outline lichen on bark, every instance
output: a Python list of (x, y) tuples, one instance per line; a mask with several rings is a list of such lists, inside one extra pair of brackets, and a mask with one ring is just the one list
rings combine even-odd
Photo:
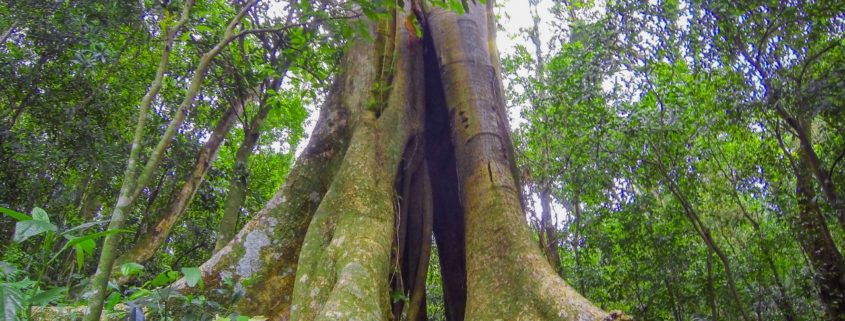
[[(395, 207), (395, 182), (401, 170), (400, 165), (405, 148), (423, 132), (423, 82), (421, 65), (415, 63), (421, 56), (421, 42), (399, 25), (400, 18), (374, 22), (377, 38), (374, 45), (363, 42), (352, 46), (348, 54), (355, 61), (355, 65), (346, 67), (366, 69), (374, 73), (374, 82), (390, 89), (380, 108), (372, 108), (372, 104), (357, 106), (358, 123), (338, 174), (315, 213), (304, 242), (294, 292), (291, 316), (292, 320), (388, 320), (391, 314), (388, 280), (390, 273), (391, 250), (394, 241)], [(380, 90), (368, 91), (370, 101), (384, 95)], [(395, 63), (395, 68), (385, 66)]]
[[(370, 22), (375, 41), (355, 40), (348, 48), (308, 146), (292, 169), (284, 186), (259, 214), (231, 241), (202, 266), (207, 289), (218, 287), (225, 276), (239, 282), (248, 277), (253, 279), (237, 307), (243, 314), (267, 316), (275, 320), (391, 320), (405, 316), (410, 320), (424, 320), (424, 276), (432, 231), (440, 249), (448, 320), (613, 320), (622, 317), (598, 309), (559, 278), (533, 241), (525, 219), (503, 99), (492, 14), (493, 1), (472, 4), (465, 15), (438, 9), (412, 10), (413, 1), (406, 1), (407, 8), (396, 10), (390, 18)], [(416, 14), (424, 29), (424, 40), (403, 26), (409, 14)], [(408, 300), (391, 300), (391, 292), (407, 296)]]
[(471, 4), (466, 16), (440, 9), (432, 9), (428, 14), (428, 22), (441, 74), (446, 103), (450, 115), (459, 186), (466, 217), (467, 302), (465, 316), (466, 320), (600, 320), (608, 316), (605, 312), (594, 306), (560, 279), (533, 243), (524, 216), (518, 181), (501, 90), (497, 57), (495, 51), (494, 31), (491, 27), (493, 3)]

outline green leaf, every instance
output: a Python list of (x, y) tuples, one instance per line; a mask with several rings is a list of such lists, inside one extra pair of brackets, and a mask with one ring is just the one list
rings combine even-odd
[(84, 254), (92, 254), (94, 251), (96, 247), (96, 243), (94, 240), (90, 239), (86, 239), (86, 240), (77, 243), (73, 245), (73, 246), (75, 250)]
[(2, 213), (18, 221), (23, 221), (30, 220), (33, 218), (27, 215), (7, 208), (1, 207), (0, 208), (0, 213)]
[(36, 220), (47, 222), (49, 223), (50, 222), (49, 217), (45, 210), (41, 209), (43, 208), (36, 207), (34, 208), (33, 208), (30, 214), (31, 214), (33, 219)]
[(167, 271), (166, 274), (169, 280), (168, 284), (169, 283), (172, 282), (176, 280), (181, 276), (179, 272), (175, 271)]
[(93, 254), (96, 247), (95, 239), (111, 234), (127, 232), (129, 230), (119, 229), (114, 229), (90, 234), (78, 237), (68, 234), (62, 234), (63, 237), (69, 240), (60, 251), (55, 254), (56, 258), (61, 253), (69, 248), (73, 247), (76, 253), (77, 266), (81, 271), (84, 261), (85, 254)]
[(169, 283), (169, 279), (167, 277), (166, 273), (162, 272), (164, 273), (159, 273), (153, 280), (149, 281), (144, 285), (145, 287), (148, 285), (153, 287), (157, 287), (165, 285)]
[(152, 292), (149, 290), (141, 288), (142, 289), (139, 289), (133, 293), (128, 297), (128, 300), (136, 300), (136, 299), (150, 295)]
[(180, 270), (184, 276), (189, 287), (193, 287), (198, 284), (202, 284), (202, 280), (201, 273), (199, 268), (193, 267), (185, 267)]
[(113, 311), (115, 306), (121, 301), (122, 297), (120, 293), (116, 292), (111, 292), (110, 294), (105, 301), (105, 306), (106, 310), (111, 311)]
[(124, 264), (120, 266), (120, 273), (125, 276), (128, 276), (140, 273), (144, 270), (144, 266), (140, 264), (134, 262), (130, 262)]
[(66, 287), (57, 287), (44, 291), (40, 291), (30, 300), (31, 304), (39, 306), (44, 306), (52, 302), (58, 301), (66, 293), (67, 289)]
[(393, 301), (393, 302), (406, 301), (406, 303), (409, 299), (409, 298), (406, 294), (401, 291), (396, 290), (398, 291), (394, 291), (391, 293), (391, 297)]
[(68, 239), (72, 239), (74, 237), (68, 237), (67, 235), (73, 232), (80, 230), (86, 229), (92, 226), (94, 226), (109, 223), (108, 219), (103, 221), (98, 221), (90, 222), (78, 225), (69, 229), (65, 230), (61, 233), (64, 237)]
[(46, 221), (38, 220), (33, 219), (33, 220), (20, 221), (16, 223), (15, 233), (13, 238), (14, 242), (20, 243), (24, 241), (33, 236), (46, 232), (58, 230), (56, 226)]
[(17, 312), (23, 305), (23, 295), (20, 290), (7, 283), (2, 283), (0, 286), (0, 321), (18, 321)]
[(161, 273), (160, 273), (152, 280), (147, 282), (145, 285), (150, 285), (153, 287), (158, 287), (170, 284), (174, 281), (180, 277), (180, 273), (176, 271), (166, 271)]
[(78, 245), (77, 245), (73, 247), (77, 250), (75, 252), (76, 256), (77, 266), (77, 270), (82, 270), (84, 263), (84, 251), (81, 251), (78, 247), (80, 246)]
[(66, 249), (80, 243), (85, 242), (89, 240), (93, 240), (109, 235), (119, 233), (127, 233), (131, 231), (124, 229), (111, 229), (113, 230), (108, 230), (100, 232), (88, 234), (80, 237), (65, 237), (70, 239), (69, 240), (64, 247)]

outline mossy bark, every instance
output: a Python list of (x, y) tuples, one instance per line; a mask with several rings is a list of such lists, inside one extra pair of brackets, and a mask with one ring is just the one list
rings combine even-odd
[(423, 96), (424, 82), (422, 66), (422, 42), (404, 28), (404, 14), (398, 17), (377, 22), (375, 43), (360, 42), (349, 49), (348, 58), (357, 63), (350, 68), (365, 69), (376, 89), (370, 91), (366, 106), (349, 106), (356, 109), (356, 124), (349, 148), (338, 173), (316, 212), (308, 230), (299, 262), (291, 312), (292, 320), (388, 320), (392, 314), (389, 293), (389, 278), (391, 270), (391, 250), (397, 235), (395, 214), (403, 203), (394, 196), (405, 150), (421, 150), (420, 136), (423, 128)]
[[(156, 75), (140, 104), (138, 118), (122, 183), (114, 208), (111, 214), (108, 230), (122, 229), (128, 211), (131, 210), (133, 190), (138, 189), (137, 185), (144, 185), (145, 181), (136, 177), (139, 156), (142, 148), (141, 144), (148, 110), (163, 85), (163, 79), (169, 63), (169, 56), (173, 48), (173, 44), (176, 36), (189, 17), (194, 0), (187, 0), (179, 18), (173, 27), (168, 28), (164, 41), (164, 45)], [(91, 287), (94, 292), (88, 306), (88, 313), (85, 318), (86, 321), (98, 321), (107, 295), (107, 288), (113, 264), (116, 257), (116, 249), (120, 241), (120, 234), (113, 234), (105, 236), (96, 271), (92, 278)]]
[[(190, 0), (185, 3), (179, 19), (174, 27), (168, 29), (163, 53), (157, 73), (150, 89), (142, 100), (138, 121), (121, 189), (107, 229), (114, 230), (122, 228), (127, 214), (162, 161), (165, 153), (183, 122), (189, 109), (200, 92), (201, 87), (214, 58), (235, 39), (240, 35), (236, 31), (249, 10), (257, 4), (258, 0), (247, 1), (227, 26), (222, 39), (211, 49), (201, 56), (183, 99), (140, 172), (136, 174), (137, 161), (140, 150), (146, 111), (162, 85), (163, 75), (166, 70), (175, 35), (189, 17), (194, 1)], [(122, 236), (120, 233), (108, 234), (104, 239), (97, 270), (92, 278), (91, 287), (94, 292), (89, 303), (90, 314), (86, 315), (86, 321), (98, 321), (108, 292), (107, 288), (117, 255), (116, 250)]]
[[(365, 70), (354, 68), (346, 68), (334, 79), (329, 95), (320, 110), (320, 114), (308, 144), (291, 169), (283, 185), (273, 198), (232, 239), (200, 267), (203, 275), (206, 296), (224, 303), (229, 298), (218, 298), (215, 289), (222, 287), (224, 279), (229, 278), (246, 294), (236, 304), (236, 310), (244, 314), (253, 316), (262, 315), (274, 320), (287, 318), (291, 301), (295, 275), (301, 246), (312, 217), (334, 178), (348, 147), (354, 120), (352, 106), (365, 106), (368, 98), (360, 93), (370, 87), (372, 76)], [(198, 290), (188, 288), (182, 280), (173, 286), (186, 292)], [(355, 60), (346, 59), (341, 63), (348, 66), (355, 66)]]
[[(218, 251), (231, 241), (237, 231), (237, 225), (238, 219), (241, 214), (241, 207), (247, 195), (248, 184), (247, 180), (249, 173), (249, 158), (258, 142), (263, 124), (268, 115), (272, 105), (267, 103), (266, 95), (261, 101), (259, 110), (253, 117), (244, 133), (244, 139), (236, 153), (233, 167), (233, 171), (224, 205), (224, 212), (218, 227), (214, 251)], [(280, 77), (270, 82), (270, 86), (273, 90), (277, 90), (283, 79)], [(286, 63), (285, 71), (290, 63)]]
[(468, 14), (462, 16), (445, 10), (433, 9), (427, 15), (451, 121), (461, 199), (466, 214), (466, 250), (467, 300), (465, 320), (601, 320), (609, 315), (594, 306), (561, 280), (533, 242), (525, 219), (502, 94), (499, 65), (495, 47), (495, 31), (492, 10), (494, 1), (488, 1), (487, 5), (475, 4), (470, 6)]
[(122, 264), (130, 262), (143, 263), (149, 260), (165, 242), (169, 236), (173, 227), (187, 208), (203, 181), (207, 172), (216, 158), (220, 146), (239, 114), (243, 114), (243, 106), (241, 102), (234, 102), (231, 107), (224, 112), (202, 149), (198, 152), (193, 171), (184, 181), (181, 187), (171, 199), (168, 210), (162, 214), (157, 223), (150, 225), (141, 235), (140, 239), (132, 248), (116, 259), (112, 273), (116, 273)]
[[(243, 314), (267, 316), (274, 320), (358, 320), (425, 319), (424, 282), (432, 232), (437, 238), (443, 277), (448, 320), (600, 320), (617, 318), (592, 305), (558, 277), (533, 240), (525, 219), (503, 100), (493, 30), (492, 2), (471, 5), (467, 15), (433, 9), (423, 14), (417, 1), (406, 1), (407, 8), (397, 11), (389, 18), (370, 22), (374, 41), (356, 40), (348, 48), (308, 146), (293, 167), (284, 186), (259, 214), (230, 242), (201, 267), (207, 289), (215, 289), (229, 276), (247, 293), (236, 307)], [(414, 29), (407, 26), (413, 14), (421, 23), (426, 39), (419, 39)], [(183, 281), (173, 286), (188, 291)]]
[(800, 150), (795, 166), (798, 213), (792, 217), (792, 222), (795, 233), (803, 251), (808, 258), (814, 270), (813, 278), (815, 282), (820, 300), (824, 306), (826, 320), (845, 320), (845, 261), (830, 232), (817, 200), (818, 200), (812, 181), (812, 167), (806, 164), (807, 156), (803, 155), (807, 150)]

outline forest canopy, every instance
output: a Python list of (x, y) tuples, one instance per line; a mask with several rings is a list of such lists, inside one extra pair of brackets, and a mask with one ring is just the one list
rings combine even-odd
[(0, 320), (79, 319), (184, 320), (564, 320), (845, 320), (845, 37), (845, 5), (837, 1), (742, 1), (386, 0), (140, 0), (37, 0), (0, 3)]

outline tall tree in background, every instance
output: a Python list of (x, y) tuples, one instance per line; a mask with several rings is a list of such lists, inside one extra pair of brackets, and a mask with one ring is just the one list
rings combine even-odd
[[(578, 1), (556, 1), (551, 11), (560, 30), (550, 38), (541, 87), (548, 99), (544, 108), (523, 113), (529, 122), (517, 131), (525, 167), (540, 175), (539, 161), (551, 145), (551, 156), (567, 164), (565, 175), (532, 177), (532, 181), (553, 181), (555, 202), (566, 206), (578, 190), (581, 211), (567, 210), (569, 222), (559, 234), (573, 242), (561, 242), (561, 263), (568, 282), (587, 285), (583, 291), (591, 300), (630, 312), (641, 319), (684, 319), (690, 316), (713, 319), (819, 319), (840, 320), (841, 254), (837, 241), (842, 235), (838, 206), (843, 140), (837, 133), (842, 129), (842, 93), (833, 84), (841, 83), (843, 12), (834, 2), (760, 2), (726, 3), (610, 1), (602, 5)], [(518, 85), (524, 81), (522, 61), (533, 61), (532, 50), (520, 49), (505, 65)], [(518, 105), (521, 92), (512, 90)]]

